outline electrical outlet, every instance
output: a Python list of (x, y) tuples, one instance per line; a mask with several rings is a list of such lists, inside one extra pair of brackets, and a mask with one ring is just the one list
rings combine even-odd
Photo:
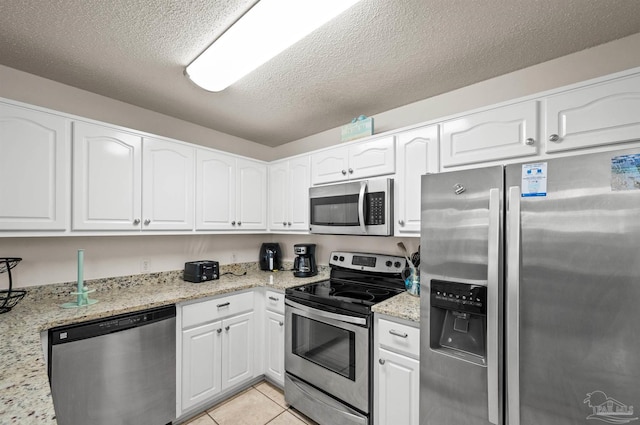
[(233, 252), (231, 254), (231, 261), (229, 261), (233, 264), (237, 263), (237, 253)]
[(146, 259), (143, 259), (141, 262), (141, 271), (144, 272), (149, 272), (150, 270), (150, 260)]

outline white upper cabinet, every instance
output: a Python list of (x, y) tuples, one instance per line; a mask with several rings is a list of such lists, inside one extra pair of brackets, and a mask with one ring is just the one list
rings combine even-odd
[(67, 118), (10, 105), (0, 104), (0, 182), (0, 230), (66, 230), (68, 226), (70, 185), (69, 177), (70, 157), (70, 142)]
[(489, 162), (499, 160), (529, 156), (538, 154), (538, 101), (528, 101), (476, 113), (451, 120), (442, 123), (441, 156), (442, 164), (444, 168), (476, 163)]
[(194, 149), (184, 144), (144, 137), (113, 128), (81, 122), (73, 122), (73, 230), (192, 230), (194, 222)]
[(308, 231), (309, 227), (308, 221), (309, 217), (308, 210), (309, 205), (308, 192), (310, 185), (310, 157), (307, 155), (273, 163), (269, 165), (269, 229), (275, 231)]
[(190, 146), (167, 141), (150, 138), (143, 138), (143, 186), (142, 190), (143, 200), (142, 210), (143, 224), (143, 229), (156, 230), (192, 230), (194, 226), (195, 161), (195, 149)]
[(367, 141), (351, 144), (321, 151), (312, 155), (312, 185), (321, 184), (391, 174), (395, 173), (395, 143), (394, 136), (389, 136)]
[(73, 230), (136, 230), (141, 228), (142, 138), (137, 135), (111, 128), (82, 122), (73, 122)]
[(267, 206), (266, 202), (267, 180), (267, 168), (264, 163), (236, 157), (218, 152), (198, 148), (197, 154), (196, 177), (196, 230), (266, 230), (267, 224)]
[(394, 197), (396, 226), (394, 227), (396, 236), (420, 235), (421, 207), (421, 176), (428, 173), (437, 173), (439, 161), (438, 154), (438, 125), (430, 125), (396, 134), (396, 141), (397, 163), (394, 184)]
[(580, 88), (553, 96), (549, 96), (546, 100), (546, 152), (550, 153), (635, 140), (640, 140), (640, 75), (624, 78)]

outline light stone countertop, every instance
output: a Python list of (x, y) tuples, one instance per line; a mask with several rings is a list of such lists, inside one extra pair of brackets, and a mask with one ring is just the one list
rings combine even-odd
[[(281, 291), (288, 288), (329, 278), (329, 267), (319, 267), (319, 275), (309, 278), (296, 278), (290, 271), (268, 272), (258, 270), (257, 263), (246, 263), (220, 267), (222, 275), (219, 280), (200, 283), (182, 281), (182, 271), (176, 271), (91, 280), (85, 283), (86, 287), (97, 290), (88, 296), (100, 302), (91, 306), (72, 309), (62, 309), (59, 305), (76, 299), (69, 293), (75, 289), (75, 282), (70, 283), (29, 287), (25, 298), (10, 311), (0, 315), (0, 409), (0, 425), (17, 424), (39, 424), (56, 425), (55, 415), (39, 332), (55, 327), (136, 311), (260, 287)], [(374, 311), (410, 320), (419, 321), (419, 298), (403, 293), (374, 307)], [(228, 272), (240, 275), (223, 274)]]

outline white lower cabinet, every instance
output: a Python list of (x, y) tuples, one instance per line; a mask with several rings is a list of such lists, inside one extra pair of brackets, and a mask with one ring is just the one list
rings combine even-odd
[(374, 416), (375, 425), (419, 425), (419, 390), (420, 380), (419, 355), (420, 333), (417, 323), (415, 326), (383, 319), (377, 319), (377, 341), (374, 358), (375, 364), (375, 384), (374, 395), (375, 399)]
[(264, 352), (265, 360), (265, 377), (284, 388), (284, 377), (285, 373), (284, 366), (285, 329), (284, 324), (284, 294), (272, 291), (266, 291), (265, 342), (265, 348)]
[[(196, 406), (224, 393), (225, 391), (254, 378), (255, 358), (255, 331), (255, 318), (253, 310), (253, 291), (182, 306), (180, 314), (181, 330), (179, 335), (181, 358), (179, 377), (179, 413), (183, 413)], [(239, 309), (246, 311), (238, 314)]]

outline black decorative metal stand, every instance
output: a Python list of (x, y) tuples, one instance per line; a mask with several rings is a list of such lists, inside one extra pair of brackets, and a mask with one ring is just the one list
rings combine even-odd
[(9, 280), (9, 286), (8, 290), (0, 290), (0, 314), (10, 311), (19, 301), (23, 299), (26, 294), (26, 290), (14, 290), (13, 287), (11, 269), (15, 267), (23, 258), (16, 258), (0, 257), (0, 274), (7, 272)]

